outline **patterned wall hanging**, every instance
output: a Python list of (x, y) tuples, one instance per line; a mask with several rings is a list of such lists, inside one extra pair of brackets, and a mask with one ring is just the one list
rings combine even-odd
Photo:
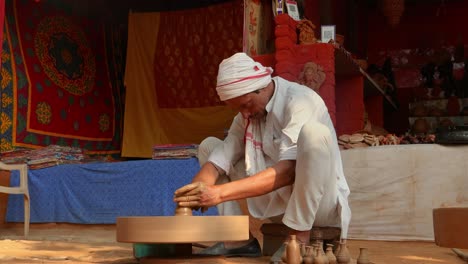
[[(109, 59), (107, 55), (106, 40), (104, 26), (83, 17), (75, 17), (69, 13), (66, 2), (52, 4), (45, 2), (39, 2), (19, 0), (8, 0), (6, 4), (5, 40), (3, 44), (4, 52), (2, 63), (2, 109), (1, 113), (2, 123), (2, 152), (18, 146), (36, 148), (53, 144), (80, 147), (95, 153), (120, 153), (122, 103), (119, 95), (121, 91), (115, 81), (111, 82), (109, 75), (113, 75), (109, 70)], [(112, 69), (122, 68), (113, 62)]]
[(162, 108), (190, 108), (223, 105), (217, 95), (215, 89), (219, 63), (236, 52), (242, 51), (242, 18), (243, 10), (238, 0), (221, 5), (215, 5), (204, 8), (202, 12), (197, 9), (161, 13), (161, 25), (163, 25), (159, 30), (157, 46), (154, 57), (155, 89), (158, 96), (158, 105)]

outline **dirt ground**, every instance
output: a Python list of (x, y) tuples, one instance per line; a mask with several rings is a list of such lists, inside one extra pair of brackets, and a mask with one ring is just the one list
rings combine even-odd
[[(35, 224), (31, 225), (30, 235), (25, 239), (22, 235), (22, 224), (7, 224), (0, 227), (0, 263), (62, 263), (66, 264), (73, 263), (99, 263), (122, 264), (135, 264), (140, 262), (133, 257), (132, 244), (115, 242), (115, 225), (90, 225), (52, 224)], [(466, 262), (457, 257), (455, 253), (449, 248), (441, 248), (430, 242), (398, 242), (376, 241), (349, 240), (349, 249), (354, 263), (358, 255), (360, 246), (369, 248), (371, 262), (378, 264), (393, 264), (397, 263), (410, 264), (461, 264)], [(249, 258), (204, 259), (194, 258), (190, 259), (150, 260), (142, 260), (141, 263), (182, 263), (186, 264), (195, 263), (260, 263), (269, 263), (269, 256), (259, 258)], [(261, 243), (263, 237), (257, 235)]]

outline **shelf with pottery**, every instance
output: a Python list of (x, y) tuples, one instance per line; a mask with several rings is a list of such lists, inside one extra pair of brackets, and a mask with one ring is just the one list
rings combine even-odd
[(410, 114), (408, 122), (413, 133), (434, 133), (437, 128), (455, 126), (464, 126), (468, 125), (468, 99), (453, 98), (451, 99), (433, 99), (414, 102), (409, 104), (409, 110)]

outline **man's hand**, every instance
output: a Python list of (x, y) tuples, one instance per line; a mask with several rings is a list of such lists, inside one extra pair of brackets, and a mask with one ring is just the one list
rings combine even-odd
[(174, 202), (178, 203), (179, 206), (184, 207), (190, 207), (195, 209), (202, 208), (202, 212), (206, 211), (208, 207), (216, 205), (222, 202), (220, 195), (219, 187), (212, 185), (209, 186), (202, 182), (195, 182), (184, 186), (175, 191), (174, 196)]

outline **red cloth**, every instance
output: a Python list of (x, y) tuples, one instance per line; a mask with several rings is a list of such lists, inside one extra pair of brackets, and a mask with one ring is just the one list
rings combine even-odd
[[(264, 66), (266, 67), (270, 67), (274, 69), (275, 68), (275, 64), (276, 62), (275, 57), (271, 54), (266, 54), (262, 55), (258, 55), (253, 57), (254, 60), (260, 63)], [(272, 75), (275, 75), (275, 73), (274, 71)]]
[(295, 45), (295, 43), (288, 37), (279, 37), (275, 39), (275, 46), (277, 50), (289, 49), (293, 49)]
[(30, 109), (27, 115), (29, 129), (45, 134), (57, 134), (69, 137), (79, 137), (98, 138), (111, 140), (114, 132), (114, 113), (112, 88), (108, 76), (103, 27), (96, 26), (95, 22), (81, 17), (69, 17), (62, 10), (53, 8), (43, 3), (38, 4), (32, 1), (15, 1), (16, 9), (17, 30), (24, 56), (24, 65), (29, 81), (29, 88), (18, 91), (25, 98), (29, 98), (28, 106)]
[(296, 30), (296, 28), (291, 28), (290, 26), (286, 25), (277, 25), (275, 28), (275, 35), (277, 38), (280, 37), (289, 37), (293, 43), (297, 43), (297, 38), (298, 38)]
[(296, 28), (298, 22), (293, 19), (287, 14), (280, 14), (275, 17), (275, 24), (278, 25), (288, 25), (292, 28)]
[(191, 108), (221, 105), (215, 89), (219, 63), (224, 59), (242, 50), (243, 14), (242, 1), (237, 0), (204, 8), (161, 13), (161, 23), (154, 60), (155, 89), (157, 95), (159, 108)]
[(107, 56), (103, 24), (90, 18), (70, 15), (62, 3), (40, 1), (42, 2), (11, 0), (5, 6), (8, 19), (8, 32), (3, 32), (15, 43), (8, 52), (14, 55), (15, 60), (10, 73), (12, 77), (11, 91), (15, 95), (12, 130), (12, 146), (37, 147), (53, 144), (80, 147), (96, 153), (106, 152), (115, 153), (120, 152), (121, 132), (116, 117), (121, 115), (120, 108), (116, 106), (117, 91), (113, 89), (109, 76), (109, 63), (115, 63), (111, 56)]
[(295, 56), (293, 52), (293, 50), (288, 49), (284, 49), (282, 50), (277, 50), (275, 53), (275, 59), (278, 61), (284, 61), (289, 60), (289, 59), (294, 57)]

